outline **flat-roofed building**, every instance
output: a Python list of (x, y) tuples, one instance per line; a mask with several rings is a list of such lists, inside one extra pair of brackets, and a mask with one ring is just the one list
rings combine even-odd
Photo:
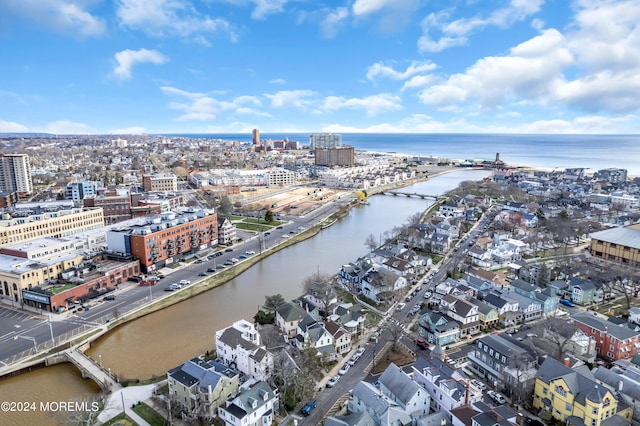
[(17, 191), (0, 191), (0, 208), (7, 208), (15, 205), (18, 201), (19, 200)]
[(624, 227), (619, 227), (597, 232), (591, 234), (590, 253), (592, 256), (601, 258), (607, 260), (624, 264), (634, 267), (640, 266), (640, 224)]
[(55, 210), (43, 209), (36, 208), (17, 211), (11, 215), (6, 214), (0, 222), (0, 247), (7, 245), (45, 237), (62, 238), (81, 232), (93, 230), (104, 226), (103, 210), (99, 208), (63, 208)]
[(355, 151), (353, 146), (343, 146), (336, 148), (315, 148), (315, 164), (323, 166), (337, 166), (354, 167), (355, 163)]
[(331, 133), (314, 133), (310, 135), (310, 150), (314, 150), (318, 148), (337, 148), (342, 146), (342, 139), (341, 134)]
[(28, 194), (33, 191), (32, 180), (28, 154), (0, 154), (0, 191), (16, 191), (20, 194)]
[(289, 170), (283, 168), (277, 167), (266, 172), (267, 187), (280, 186), (290, 186), (295, 184), (296, 180), (296, 174)]
[(145, 272), (179, 261), (188, 255), (218, 244), (218, 237), (217, 214), (212, 210), (187, 208), (154, 216), (146, 217), (136, 224), (124, 226), (120, 229), (114, 229), (107, 231), (107, 246), (110, 251), (139, 257), (141, 266)]
[(65, 194), (65, 198), (72, 200), (75, 202), (79, 202), (87, 197), (95, 195), (98, 189), (103, 187), (102, 182), (94, 181), (78, 181), (68, 183), (66, 189)]
[(177, 191), (177, 177), (172, 174), (156, 174), (152, 175), (143, 175), (143, 191), (157, 191), (161, 192), (168, 191)]

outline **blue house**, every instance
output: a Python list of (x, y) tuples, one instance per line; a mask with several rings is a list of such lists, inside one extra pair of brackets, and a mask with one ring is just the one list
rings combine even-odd
[(444, 346), (456, 342), (460, 339), (460, 327), (458, 323), (448, 316), (439, 312), (427, 310), (420, 316), (418, 323), (419, 325), (419, 334), (423, 337), (430, 343)]

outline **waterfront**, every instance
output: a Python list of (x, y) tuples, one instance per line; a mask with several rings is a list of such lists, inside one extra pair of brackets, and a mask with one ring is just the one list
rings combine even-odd
[[(312, 238), (278, 252), (254, 266), (225, 285), (122, 326), (92, 348), (88, 353), (95, 358), (100, 356), (103, 364), (118, 374), (130, 378), (144, 378), (164, 375), (168, 369), (187, 359), (214, 347), (214, 332), (241, 318), (251, 319), (266, 295), (280, 293), (287, 299), (299, 296), (302, 290), (301, 281), (317, 269), (329, 273), (336, 273), (341, 265), (366, 254), (365, 239), (368, 234), (380, 235), (394, 226), (401, 224), (414, 213), (425, 210), (433, 201), (414, 198), (386, 196), (375, 196), (370, 199), (370, 205), (354, 207), (349, 215)], [(414, 192), (441, 194), (456, 187), (461, 180), (478, 180), (487, 175), (488, 171), (462, 171), (436, 177), (406, 188)], [(18, 399), (30, 398), (31, 377), (30, 373), (14, 379), (7, 391)], [(42, 387), (54, 389), (64, 371), (47, 369), (42, 373), (50, 378)], [(76, 384), (79, 395), (90, 392)]]

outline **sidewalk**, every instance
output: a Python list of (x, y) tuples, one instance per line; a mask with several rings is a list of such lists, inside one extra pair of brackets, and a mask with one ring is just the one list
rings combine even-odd
[(104, 423), (119, 414), (123, 412), (123, 405), (125, 414), (135, 421), (140, 426), (151, 426), (147, 422), (134, 412), (131, 407), (135, 404), (147, 400), (152, 396), (153, 392), (157, 385), (152, 384), (141, 386), (130, 386), (114, 392), (110, 395), (104, 410), (98, 415), (98, 424)]

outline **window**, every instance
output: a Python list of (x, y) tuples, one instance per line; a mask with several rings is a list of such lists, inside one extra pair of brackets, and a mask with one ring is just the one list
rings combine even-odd
[(598, 413), (598, 409), (597, 407), (593, 407), (592, 412), (592, 414), (597, 415)]

